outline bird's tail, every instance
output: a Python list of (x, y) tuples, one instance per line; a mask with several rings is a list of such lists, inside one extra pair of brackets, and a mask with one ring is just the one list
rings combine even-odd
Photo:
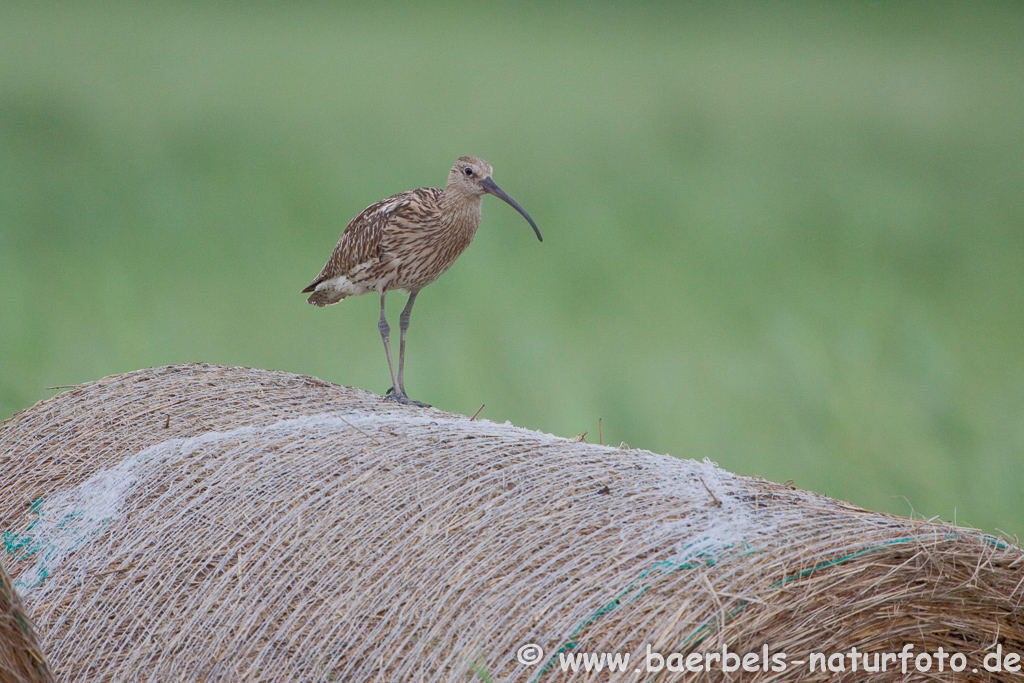
[(336, 291), (324, 290), (314, 291), (307, 299), (308, 303), (321, 307), (337, 303), (346, 298), (345, 295)]
[(328, 289), (328, 288), (317, 290), (318, 282), (314, 282), (303, 290), (302, 293), (312, 293), (307, 299), (308, 303), (321, 307), (337, 303), (346, 298), (346, 294), (340, 292), (335, 289)]

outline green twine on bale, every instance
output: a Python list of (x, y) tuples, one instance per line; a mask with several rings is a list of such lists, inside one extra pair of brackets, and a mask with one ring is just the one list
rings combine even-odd
[[(572, 633), (566, 643), (551, 656), (548, 662), (533, 679), (534, 683), (540, 679), (556, 661), (559, 655), (568, 650), (576, 647), (580, 633), (587, 627), (593, 624), (602, 616), (620, 607), (630, 604), (646, 592), (651, 586), (645, 586), (624, 603), (624, 598), (636, 588), (637, 584), (644, 580), (647, 576), (660, 567), (670, 567), (668, 573), (683, 569), (696, 568), (700, 566), (714, 566), (716, 558), (721, 556), (727, 550), (734, 546), (726, 545), (721, 548), (722, 552), (713, 555), (709, 553), (700, 553), (695, 556), (708, 558), (703, 563), (679, 563), (668, 560), (659, 561), (646, 570), (618, 596), (585, 620)], [(742, 555), (753, 553), (748, 543), (744, 542), (744, 546), (749, 550)], [(683, 551), (694, 545), (689, 543)]]

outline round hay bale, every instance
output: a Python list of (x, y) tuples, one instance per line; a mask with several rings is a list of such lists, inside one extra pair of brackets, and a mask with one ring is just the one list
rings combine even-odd
[(0, 563), (0, 680), (4, 683), (48, 683), (52, 681), (46, 661), (38, 644), (33, 626), (11, 581), (4, 567)]
[[(865, 666), (886, 666), (870, 680), (1019, 680), (1012, 655), (1024, 652), (1024, 553), (1014, 544), (968, 529), (870, 512), (812, 493), (726, 472), (711, 463), (589, 444), (459, 415), (386, 403), (372, 394), (280, 372), (195, 364), (141, 370), (83, 385), (17, 414), (0, 432), (0, 515), (10, 567), (60, 680), (357, 681), (734, 680), (755, 681), (863, 681)], [(595, 670), (601, 653), (630, 657), (623, 671)], [(931, 659), (929, 673), (915, 672), (923, 653)], [(997, 653), (1002, 671), (986, 670)]]

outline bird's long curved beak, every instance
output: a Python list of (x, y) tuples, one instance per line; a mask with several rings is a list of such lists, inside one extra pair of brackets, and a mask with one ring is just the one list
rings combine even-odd
[(526, 218), (534, 230), (539, 240), (543, 241), (541, 234), (538, 228), (533, 220), (525, 210), (509, 195), (496, 185), (490, 176), (479, 182), (485, 191), (498, 197), (508, 203)]

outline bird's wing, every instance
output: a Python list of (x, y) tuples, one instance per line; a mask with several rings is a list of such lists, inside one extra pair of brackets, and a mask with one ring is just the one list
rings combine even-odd
[(423, 188), (394, 195), (369, 206), (352, 219), (344, 231), (331, 256), (317, 277), (303, 292), (312, 292), (321, 282), (349, 273), (355, 266), (387, 257), (389, 242), (389, 227), (415, 225), (426, 216), (437, 212), (441, 191), (434, 188)]

